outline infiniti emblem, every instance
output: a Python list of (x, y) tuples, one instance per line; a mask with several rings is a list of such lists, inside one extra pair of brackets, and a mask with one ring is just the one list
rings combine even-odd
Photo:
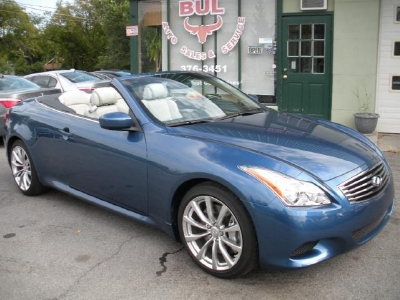
[(374, 176), (371, 181), (373, 186), (377, 187), (381, 185), (382, 181), (382, 178), (379, 176)]

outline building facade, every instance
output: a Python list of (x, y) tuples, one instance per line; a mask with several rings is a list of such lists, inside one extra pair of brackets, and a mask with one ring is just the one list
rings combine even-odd
[(380, 114), (377, 131), (400, 134), (400, 0), (394, 0), (236, 0), (130, 0), (131, 18), (131, 63), (133, 72), (138, 73), (165, 70), (189, 70), (210, 72), (240, 88), (247, 93), (257, 96), (260, 102), (280, 111), (305, 114), (334, 121), (354, 128), (353, 114), (361, 109)]

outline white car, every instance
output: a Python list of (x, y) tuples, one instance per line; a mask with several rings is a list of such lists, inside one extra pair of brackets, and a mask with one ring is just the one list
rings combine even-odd
[(108, 86), (110, 80), (106, 80), (100, 77), (88, 72), (71, 69), (69, 70), (59, 70), (36, 73), (30, 74), (23, 77), (33, 82), (42, 87), (47, 88), (53, 87), (58, 88), (63, 92), (68, 91), (74, 89), (78, 89), (85, 92), (90, 93), (96, 88), (99, 87)]

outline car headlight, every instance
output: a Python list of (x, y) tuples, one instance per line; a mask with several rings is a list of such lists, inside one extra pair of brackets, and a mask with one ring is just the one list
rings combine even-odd
[(266, 169), (257, 167), (243, 166), (239, 166), (240, 169), (259, 180), (270, 188), (283, 202), (286, 206), (316, 206), (327, 205), (331, 203), (330, 199), (327, 196), (324, 191), (312, 183), (298, 180), (280, 173)]

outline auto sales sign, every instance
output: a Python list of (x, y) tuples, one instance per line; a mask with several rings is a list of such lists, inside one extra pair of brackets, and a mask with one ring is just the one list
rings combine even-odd
[[(181, 28), (176, 28), (179, 32), (182, 28), (191, 34), (197, 41), (201, 45), (207, 45), (207, 38), (219, 30), (224, 26), (224, 22), (225, 8), (220, 6), (218, 0), (183, 0), (179, 2), (179, 17), (182, 19)], [(236, 26), (232, 28), (232, 37), (222, 43), (220, 50), (222, 54), (226, 54), (235, 48), (240, 39), (245, 27), (245, 17), (238, 17)], [(192, 60), (204, 60), (216, 57), (214, 50), (202, 51), (196, 51), (190, 48), (183, 42), (179, 52)], [(173, 33), (174, 28), (171, 28), (168, 22), (162, 22), (162, 26), (164, 33), (169, 41), (174, 45), (178, 44), (180, 38)], [(198, 24), (198, 18), (195, 16), (206, 16), (208, 15), (215, 16), (215, 21), (208, 24)]]

